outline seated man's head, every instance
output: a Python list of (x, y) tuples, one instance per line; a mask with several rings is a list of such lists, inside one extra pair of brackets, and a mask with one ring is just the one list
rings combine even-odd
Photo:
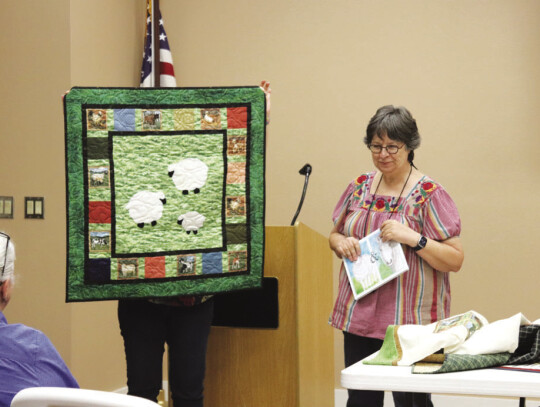
[(8, 235), (0, 231), (0, 312), (8, 305), (11, 295), (11, 291), (13, 283), (15, 252), (13, 243)]

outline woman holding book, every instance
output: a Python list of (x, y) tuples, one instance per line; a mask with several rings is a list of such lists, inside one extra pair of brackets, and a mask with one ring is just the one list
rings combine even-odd
[[(394, 241), (401, 244), (409, 267), (408, 271), (365, 296), (355, 300), (343, 266), (340, 273), (338, 296), (330, 320), (332, 326), (344, 332), (345, 363), (348, 367), (380, 349), (388, 325), (415, 324), (427, 324), (450, 316), (450, 295), (449, 272), (457, 272), (461, 267), (464, 257), (460, 239), (461, 223), (457, 208), (450, 196), (440, 184), (418, 170), (413, 163), (415, 150), (420, 146), (420, 137), (415, 120), (405, 107), (384, 106), (379, 108), (368, 124), (364, 142), (370, 150), (376, 171), (364, 173), (350, 183), (340, 198), (333, 213), (334, 226), (329, 237), (330, 246), (339, 258), (347, 258), (353, 262), (362, 254), (358, 240), (379, 229), (382, 242)], [(350, 390), (347, 407), (368, 406), (383, 406), (384, 392)], [(394, 392), (395, 407), (432, 406), (430, 394)]]

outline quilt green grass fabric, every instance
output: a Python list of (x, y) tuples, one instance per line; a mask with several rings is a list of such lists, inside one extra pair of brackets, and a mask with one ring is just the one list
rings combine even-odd
[(64, 98), (66, 162), (67, 244), (67, 301), (84, 301), (131, 298), (171, 297), (181, 295), (201, 295), (261, 287), (264, 259), (265, 162), (265, 94), (259, 87), (196, 88), (89, 88), (75, 87)]

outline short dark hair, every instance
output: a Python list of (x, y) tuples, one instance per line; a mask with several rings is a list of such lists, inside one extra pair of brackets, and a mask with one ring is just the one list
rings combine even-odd
[(414, 158), (414, 150), (419, 147), (421, 140), (416, 121), (405, 107), (400, 106), (395, 108), (393, 105), (388, 105), (379, 108), (368, 124), (366, 131), (366, 135), (364, 138), (364, 142), (368, 147), (375, 136), (382, 137), (385, 133), (391, 139), (395, 141), (399, 141), (404, 143), (410, 151), (408, 159), (411, 164)]

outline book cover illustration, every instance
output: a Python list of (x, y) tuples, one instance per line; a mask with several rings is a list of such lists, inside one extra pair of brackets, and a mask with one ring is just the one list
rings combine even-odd
[(380, 229), (377, 230), (358, 241), (362, 253), (354, 263), (345, 257), (344, 262), (346, 271), (355, 300), (359, 299), (383, 285), (409, 269), (401, 245), (394, 241), (382, 242), (380, 236)]
[(463, 326), (467, 329), (468, 333), (466, 339), (468, 339), (473, 333), (487, 324), (487, 320), (478, 314), (473, 311), (470, 311), (465, 313), (454, 316), (438, 321), (434, 329), (434, 333), (441, 332), (447, 330), (456, 326)]

